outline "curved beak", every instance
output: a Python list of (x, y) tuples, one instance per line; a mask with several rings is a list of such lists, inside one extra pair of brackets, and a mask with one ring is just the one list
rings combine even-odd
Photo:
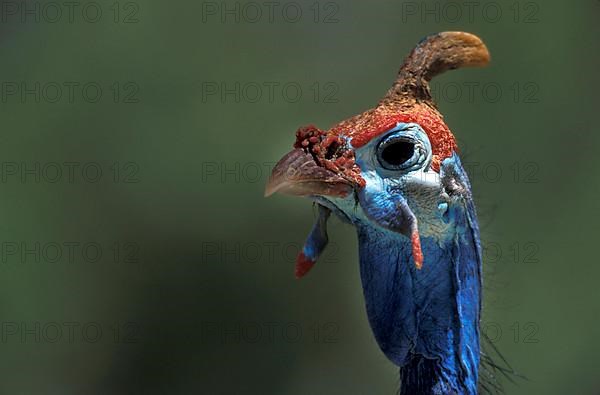
[(318, 195), (329, 196), (344, 197), (351, 193), (353, 189), (352, 183), (336, 173), (325, 168), (316, 163), (312, 155), (301, 148), (297, 148), (288, 153), (275, 165), (265, 189), (265, 197), (269, 196), (276, 192), (290, 195), (305, 196)]

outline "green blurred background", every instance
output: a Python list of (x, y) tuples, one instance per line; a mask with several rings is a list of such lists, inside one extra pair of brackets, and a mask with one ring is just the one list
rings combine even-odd
[(596, 128), (599, 57), (599, 1), (475, 2), (362, 2), (358, 1), (249, 3), (150, 0), (137, 2), (1, 2), (0, 38), (2, 130), (0, 141), (2, 200), (0, 286), (0, 388), (1, 394), (393, 394), (398, 386), (397, 369), (381, 354), (370, 332), (363, 305), (354, 231), (337, 220), (330, 221), (331, 249), (309, 276), (298, 282), (293, 277), (294, 256), (316, 216), (307, 200), (279, 196), (263, 199), (263, 189), (271, 166), (291, 146), (296, 128), (311, 122), (323, 128), (374, 105), (390, 85), (403, 58), (424, 35), (445, 30), (465, 30), (483, 37), (494, 58), (489, 68), (454, 71), (435, 79), (434, 92), (451, 128), (457, 136), (472, 180), (486, 247), (484, 329), (516, 370), (530, 379), (504, 384), (507, 394), (599, 394), (598, 359), (600, 348), (597, 240), (598, 178), (593, 171), (598, 142)]

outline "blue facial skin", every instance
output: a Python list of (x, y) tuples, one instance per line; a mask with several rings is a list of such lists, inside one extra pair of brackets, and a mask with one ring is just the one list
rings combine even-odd
[[(456, 154), (442, 161), (439, 175), (431, 170), (431, 146), (425, 132), (416, 124), (399, 123), (392, 129), (356, 151), (356, 159), (367, 185), (358, 192), (356, 197), (319, 199), (318, 201), (353, 223), (358, 233), (361, 276), (368, 317), (377, 342), (387, 357), (401, 368), (401, 394), (476, 394), (479, 362), (479, 328), (481, 297), (481, 252), (478, 227), (468, 179)], [(386, 169), (377, 153), (384, 141), (395, 138), (409, 140), (415, 144), (414, 157), (407, 161), (407, 165), (399, 169)], [(416, 269), (413, 261), (411, 241), (407, 236), (416, 226), (419, 230), (424, 260), (422, 270)]]

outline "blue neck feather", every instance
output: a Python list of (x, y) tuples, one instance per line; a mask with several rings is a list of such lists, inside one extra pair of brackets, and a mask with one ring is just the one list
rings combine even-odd
[(402, 385), (399, 394), (430, 394), (434, 395), (459, 394), (476, 395), (479, 360), (479, 326), (481, 295), (479, 241), (477, 225), (472, 204), (469, 199), (465, 205), (459, 204), (449, 206), (448, 217), (453, 223), (453, 234), (440, 244), (437, 240), (427, 237), (421, 238), (425, 262), (422, 270), (417, 270), (412, 262), (410, 241), (404, 236), (362, 223), (357, 224), (360, 249), (360, 269), (368, 316), (377, 341), (387, 357), (400, 367)]

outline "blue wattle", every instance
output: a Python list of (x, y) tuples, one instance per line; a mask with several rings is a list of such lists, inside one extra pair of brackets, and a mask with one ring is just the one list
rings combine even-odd
[[(447, 219), (452, 225), (448, 234), (441, 241), (428, 237), (420, 237), (425, 260), (422, 270), (416, 269), (412, 259), (410, 240), (401, 234), (360, 222), (355, 224), (358, 232), (360, 253), (360, 270), (368, 317), (377, 342), (387, 357), (400, 367), (402, 377), (400, 394), (476, 394), (479, 360), (479, 326), (481, 299), (481, 262), (478, 229), (473, 205), (470, 196), (448, 206)], [(453, 176), (469, 188), (467, 179), (457, 158), (445, 164), (452, 167)]]

